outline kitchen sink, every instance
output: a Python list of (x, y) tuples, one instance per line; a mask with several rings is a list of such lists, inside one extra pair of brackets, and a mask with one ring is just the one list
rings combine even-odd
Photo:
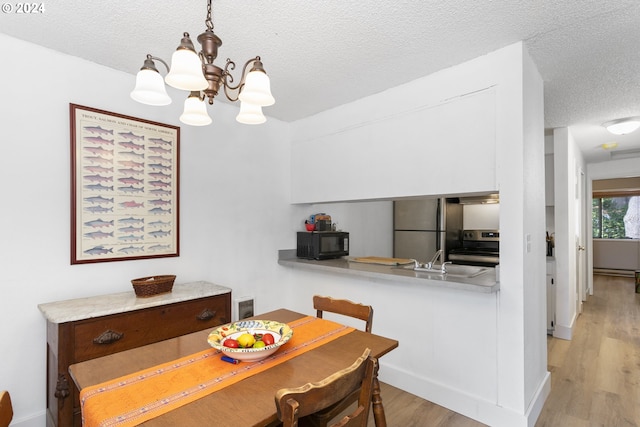
[(440, 268), (430, 269), (423, 267), (415, 267), (411, 265), (400, 267), (401, 268), (414, 271), (418, 273), (423, 273), (440, 275), (444, 277), (448, 276), (453, 277), (471, 278), (484, 273), (491, 269), (487, 267), (466, 265), (452, 264), (446, 264), (446, 273), (443, 273)]

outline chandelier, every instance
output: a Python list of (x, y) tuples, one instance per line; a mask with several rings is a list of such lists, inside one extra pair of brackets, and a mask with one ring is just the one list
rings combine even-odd
[[(234, 85), (234, 79), (231, 73), (237, 65), (228, 58), (224, 70), (213, 63), (217, 56), (218, 48), (222, 45), (222, 41), (213, 31), (211, 0), (207, 1), (206, 30), (196, 38), (202, 47), (197, 54), (188, 33), (184, 33), (180, 44), (172, 56), (170, 68), (165, 61), (148, 53), (143, 65), (137, 75), (135, 88), (130, 94), (131, 98), (143, 104), (161, 106), (171, 104), (171, 99), (166, 92), (165, 83), (177, 89), (189, 91), (180, 120), (187, 125), (202, 126), (212, 123), (205, 104), (205, 97), (211, 106), (222, 87), (226, 97), (230, 102), (241, 101), (240, 111), (236, 118), (238, 122), (248, 124), (263, 124), (266, 120), (261, 107), (273, 105), (275, 101), (270, 90), (270, 82), (259, 56), (248, 60), (244, 65), (239, 82)], [(167, 76), (163, 79), (155, 65), (154, 59), (160, 62), (167, 68)]]

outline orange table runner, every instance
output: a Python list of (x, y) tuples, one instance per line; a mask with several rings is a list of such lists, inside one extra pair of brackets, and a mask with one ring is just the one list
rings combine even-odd
[(135, 426), (265, 370), (353, 331), (353, 328), (323, 319), (309, 316), (289, 323), (294, 332), (292, 338), (270, 357), (258, 362), (242, 362), (238, 364), (231, 364), (221, 360), (221, 353), (213, 348), (132, 374), (82, 389), (80, 395), (83, 423), (84, 427), (127, 426)]

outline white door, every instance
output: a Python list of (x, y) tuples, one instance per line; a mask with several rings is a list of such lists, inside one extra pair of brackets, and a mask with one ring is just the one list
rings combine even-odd
[(587, 296), (586, 287), (586, 254), (585, 250), (586, 234), (586, 221), (584, 215), (585, 210), (584, 205), (586, 199), (585, 190), (586, 184), (584, 171), (578, 167), (576, 175), (576, 254), (576, 276), (578, 296), (576, 303), (577, 314), (582, 312), (582, 302), (586, 300)]

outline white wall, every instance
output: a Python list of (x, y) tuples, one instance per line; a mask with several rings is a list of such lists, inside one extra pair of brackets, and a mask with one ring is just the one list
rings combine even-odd
[[(546, 330), (544, 200), (544, 149), (542, 80), (520, 43), (387, 91), (293, 123), (292, 170), (293, 202), (316, 202), (495, 191), (500, 191), (501, 268), (501, 289), (498, 294), (481, 296), (472, 293), (449, 290), (421, 289), (298, 271), (292, 272), (302, 283), (324, 283), (328, 290), (333, 289), (376, 306), (374, 332), (398, 338), (401, 346), (382, 360), (382, 379), (413, 393), (493, 426), (523, 426), (535, 420), (550, 387), (546, 364)], [(324, 162), (316, 166), (302, 163), (313, 149), (320, 146), (334, 156), (339, 153), (339, 161)], [(321, 175), (328, 168), (329, 185), (308, 189), (298, 185), (307, 176)], [(451, 124), (462, 117), (476, 133), (474, 138)], [(292, 288), (299, 302), (308, 299), (310, 290), (306, 286)], [(417, 326), (413, 329), (393, 326), (399, 317)], [(415, 328), (420, 328), (420, 343), (415, 344)], [(466, 115), (470, 110), (484, 113), (471, 117)], [(528, 252), (525, 238), (531, 236)], [(402, 309), (390, 309), (391, 302)], [(386, 287), (394, 293), (383, 295)]]
[[(585, 170), (584, 160), (570, 132), (567, 128), (554, 129), (554, 174), (555, 178), (554, 197), (555, 239), (556, 277), (556, 324), (554, 332), (555, 337), (571, 340), (578, 313), (579, 294), (577, 279), (576, 236), (577, 218), (576, 199), (577, 169)], [(590, 224), (590, 203), (585, 210), (585, 220)]]

